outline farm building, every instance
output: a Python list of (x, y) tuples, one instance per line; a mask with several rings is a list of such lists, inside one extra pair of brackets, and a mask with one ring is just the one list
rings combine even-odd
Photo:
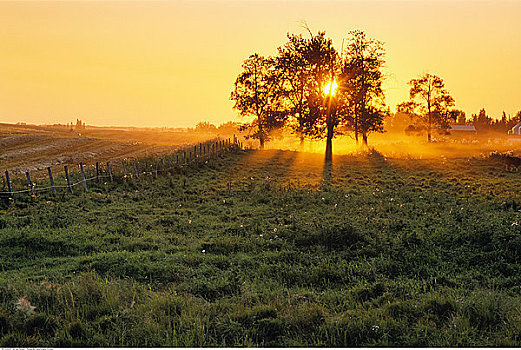
[(459, 133), (463, 134), (463, 133), (467, 134), (466, 133), (472, 134), (470, 133), (476, 133), (476, 129), (475, 129), (474, 125), (450, 125), (448, 131), (452, 133)]
[(463, 139), (473, 139), (476, 134), (477, 134), (475, 126), (471, 125), (449, 125), (448, 128), (444, 129), (439, 125), (434, 126), (442, 136), (449, 136), (450, 138)]
[(451, 125), (446, 129), (442, 129), (441, 125), (434, 125), (434, 128), (440, 130), (438, 131), (442, 132), (446, 133), (447, 132), (454, 135), (468, 135), (475, 134), (476, 130), (474, 126), (472, 125)]
[(521, 122), (518, 122), (513, 128), (508, 131), (508, 134), (517, 135), (521, 135)]

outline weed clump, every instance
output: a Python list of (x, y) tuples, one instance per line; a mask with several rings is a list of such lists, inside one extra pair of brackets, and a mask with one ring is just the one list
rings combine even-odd
[(294, 240), (296, 246), (302, 248), (310, 248), (314, 246), (321, 246), (330, 251), (334, 251), (346, 249), (354, 249), (361, 246), (368, 241), (365, 236), (354, 227), (348, 223), (343, 223), (330, 226), (317, 225), (313, 230), (305, 229), (295, 233)]

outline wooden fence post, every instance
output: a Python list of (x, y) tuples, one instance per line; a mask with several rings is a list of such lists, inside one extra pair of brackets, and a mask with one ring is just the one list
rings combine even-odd
[(31, 191), (31, 196), (35, 195), (34, 194), (34, 189), (33, 184), (31, 180), (30, 175), (28, 171), (26, 171), (26, 176), (28, 183), (28, 185)]
[(6, 169), (5, 174), (8, 187), (8, 188), (9, 193), (12, 199), (13, 196), (13, 192), (11, 183), (9, 175), (9, 173)]
[(80, 162), (80, 169), (82, 177), (84, 187), (84, 191), (87, 192), (87, 187), (85, 174), (84, 172), (83, 163)]
[(73, 190), (71, 184), (69, 175), (68, 168), (67, 166), (64, 166), (67, 182), (70, 193), (73, 194)]
[(99, 182), (99, 172), (100, 174), (99, 162), (96, 162), (96, 181)]
[(158, 162), (156, 159), (155, 166), (155, 177), (157, 180), (158, 174)]
[(202, 145), (200, 142), (199, 147), (199, 157), (202, 157)]
[(56, 195), (55, 185), (54, 182), (51, 169), (49, 166), (48, 168), (47, 168), (50, 180), (51, 186), (52, 187), (53, 195)]
[(186, 149), (183, 153), (183, 160), (185, 162), (183, 162), (185, 166), (187, 163)]
[(138, 178), (138, 173), (136, 165), (136, 162), (134, 162), (133, 165), (135, 173), (135, 177)]
[(125, 178), (126, 176), (127, 170), (125, 164), (125, 162), (126, 161), (122, 160), (122, 166), (124, 174)]
[(107, 169), (109, 173), (111, 183), (113, 181), (113, 177), (110, 166), (109, 162), (107, 162)]

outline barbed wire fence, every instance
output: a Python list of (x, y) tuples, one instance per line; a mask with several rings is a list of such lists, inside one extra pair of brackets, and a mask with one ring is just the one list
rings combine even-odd
[[(69, 165), (64, 165), (64, 173), (55, 178), (66, 184), (56, 184), (51, 167), (47, 167), (47, 177), (32, 178), (29, 171), (25, 171), (25, 177), (13, 177), (6, 169), (0, 189), (0, 198), (6, 198), (13, 199), (20, 196), (28, 195), (34, 197), (38, 194), (49, 192), (56, 196), (58, 192), (74, 194), (77, 186), (83, 187), (83, 192), (87, 192), (89, 188), (89, 183), (93, 181), (99, 182), (103, 180), (113, 182), (120, 178), (134, 180), (147, 175), (152, 175), (156, 178), (161, 174), (177, 170), (185, 169), (196, 164), (204, 163), (216, 158), (227, 152), (243, 149), (242, 143), (234, 134), (233, 138), (223, 139), (217, 138), (193, 145), (187, 146), (169, 154), (142, 158), (123, 159), (119, 162), (112, 161), (102, 162), (97, 162), (87, 165), (82, 162), (79, 163), (79, 172), (71, 171)], [(42, 182), (47, 185), (38, 186)]]

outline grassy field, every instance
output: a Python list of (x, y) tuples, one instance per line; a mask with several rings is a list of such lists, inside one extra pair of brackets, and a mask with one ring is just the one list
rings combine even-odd
[(334, 157), (332, 169), (324, 169), (322, 155), (273, 150), (267, 151), (239, 151), (185, 170), (131, 180), (118, 177), (115, 182), (92, 184), (88, 193), (71, 195), (62, 192), (54, 199), (49, 192), (36, 197), (25, 196), (0, 202), (0, 346), (335, 346), (520, 346), (521, 340), (521, 202), (518, 172), (506, 172), (503, 166), (482, 157), (469, 158), (393, 159), (376, 152)]

